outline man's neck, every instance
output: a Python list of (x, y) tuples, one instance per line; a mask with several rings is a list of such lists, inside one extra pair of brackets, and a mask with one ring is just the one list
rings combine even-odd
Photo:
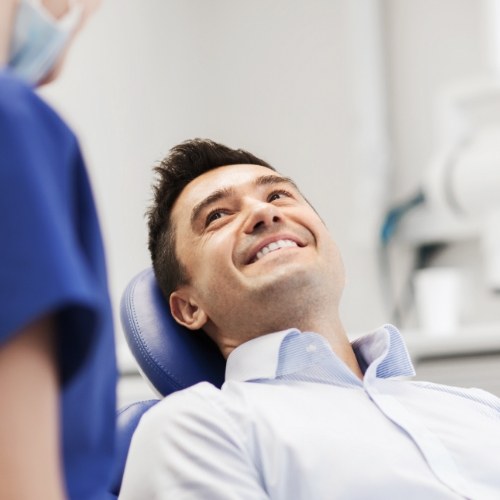
[(363, 379), (363, 375), (355, 354), (341, 321), (337, 316), (324, 321), (315, 319), (313, 323), (304, 327), (298, 328), (303, 332), (307, 331), (317, 333), (323, 336), (329, 343), (333, 351), (346, 365), (359, 379)]
[(313, 321), (299, 321), (287, 323), (287, 326), (279, 325), (275, 325), (257, 330), (264, 333), (249, 332), (237, 339), (231, 336), (211, 336), (217, 343), (222, 353), (226, 359), (235, 348), (244, 343), (260, 336), (291, 328), (296, 328), (302, 332), (313, 332), (322, 335), (329, 343), (333, 351), (359, 379), (363, 379), (363, 374), (361, 370), (355, 354), (341, 322), (338, 318), (330, 318), (326, 321), (316, 317)]

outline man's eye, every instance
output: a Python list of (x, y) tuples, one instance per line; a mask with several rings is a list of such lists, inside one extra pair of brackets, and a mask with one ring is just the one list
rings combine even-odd
[(282, 190), (278, 190), (280, 191), (273, 191), (268, 197), (268, 201), (271, 202), (280, 199), (284, 197), (291, 197), (292, 195), (288, 191)]
[(223, 211), (220, 209), (213, 209), (207, 216), (205, 222), (205, 226), (207, 226), (216, 220), (219, 219), (223, 216)]

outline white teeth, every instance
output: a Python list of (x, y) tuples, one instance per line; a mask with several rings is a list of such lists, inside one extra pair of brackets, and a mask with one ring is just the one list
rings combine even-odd
[(283, 248), (290, 247), (294, 247), (299, 246), (294, 241), (290, 240), (278, 240), (267, 245), (260, 250), (255, 257), (255, 261), (257, 261), (270, 252)]

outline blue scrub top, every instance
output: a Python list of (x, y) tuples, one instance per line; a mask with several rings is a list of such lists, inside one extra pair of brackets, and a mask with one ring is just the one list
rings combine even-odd
[(56, 317), (58, 332), (58, 356), (61, 384), (61, 440), (67, 491), (70, 499), (110, 499), (109, 493), (114, 445), (116, 368), (112, 319), (102, 241), (89, 181), (76, 138), (56, 113), (34, 93), (32, 89), (5, 71), (0, 71), (0, 345), (29, 323), (49, 313)]

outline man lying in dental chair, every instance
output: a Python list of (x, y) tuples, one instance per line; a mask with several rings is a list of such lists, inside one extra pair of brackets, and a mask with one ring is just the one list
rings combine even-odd
[(344, 285), (344, 269), (339, 252), (325, 225), (294, 182), (254, 155), (209, 141), (196, 139), (176, 146), (158, 168), (154, 203), (149, 213), (150, 247), (156, 277), (175, 319), (198, 335), (201, 328), (217, 345), (227, 361), (225, 382), (221, 389), (204, 382), (168, 396), (144, 415), (132, 440), (120, 498), (317, 500), (382, 498), (429, 499), (500, 499), (500, 400), (487, 392), (405, 380), (415, 373), (398, 329), (388, 324), (350, 344), (337, 312)]

